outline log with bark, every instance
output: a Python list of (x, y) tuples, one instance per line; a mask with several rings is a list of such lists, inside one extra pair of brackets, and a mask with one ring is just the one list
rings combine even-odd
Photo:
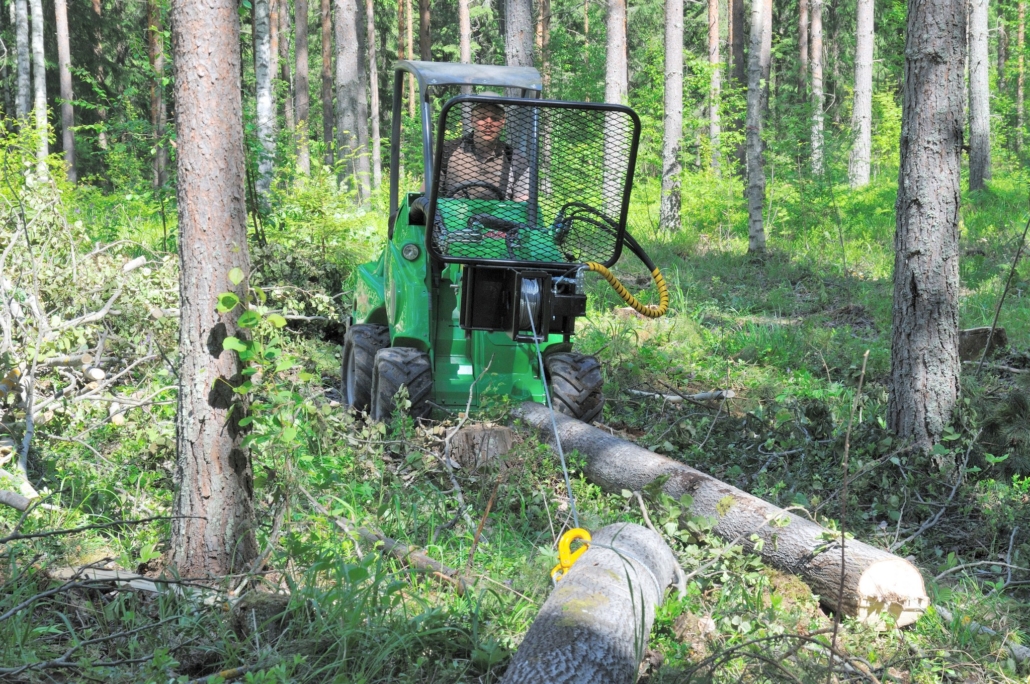
[(635, 524), (621, 523), (603, 527), (595, 533), (588, 549), (557, 584), (528, 631), (500, 683), (507, 684), (547, 682), (551, 684), (591, 683), (630, 684), (636, 681), (639, 665), (645, 652), (656, 608), (661, 605), (665, 590), (672, 581), (677, 564), (674, 554), (656, 532)]
[[(583, 472), (589, 480), (609, 492), (638, 491), (663, 477), (662, 490), (678, 501), (685, 493), (693, 497), (692, 514), (716, 519), (714, 532), (724, 539), (741, 539), (746, 548), (754, 548), (752, 534), (763, 542), (759, 552), (764, 562), (802, 578), (820, 598), (824, 606), (836, 611), (842, 580), (842, 565), (839, 535), (679, 462), (655, 453), (561, 414), (554, 416), (563, 448), (567, 452), (576, 449), (584, 458)], [(899, 627), (913, 623), (927, 607), (928, 599), (921, 574), (913, 564), (888, 552), (849, 538), (845, 543), (841, 611), (868, 624), (881, 625), (885, 614), (891, 614)], [(519, 407), (518, 416), (548, 439), (553, 439), (551, 416), (546, 406), (528, 402)]]

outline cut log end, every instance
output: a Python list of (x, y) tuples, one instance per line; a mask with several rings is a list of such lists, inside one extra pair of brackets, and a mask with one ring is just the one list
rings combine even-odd
[(856, 600), (855, 615), (861, 622), (873, 626), (881, 626), (886, 615), (892, 615), (897, 626), (902, 627), (912, 624), (924, 613), (929, 603), (922, 576), (914, 565), (900, 558), (891, 558), (874, 563), (865, 570), (859, 579)]

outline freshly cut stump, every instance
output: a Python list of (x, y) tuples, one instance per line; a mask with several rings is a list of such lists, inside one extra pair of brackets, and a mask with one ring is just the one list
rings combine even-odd
[(535, 619), (502, 679), (500, 684), (631, 684), (637, 680), (638, 668), (646, 650), (656, 608), (661, 605), (666, 587), (671, 583), (676, 565), (674, 554), (657, 533), (629, 522), (606, 526), (595, 532), (589, 549), (557, 584)]
[[(841, 547), (829, 531), (817, 524), (788, 512), (677, 461), (672, 460), (568, 417), (557, 414), (555, 418), (563, 448), (567, 452), (576, 449), (586, 459), (583, 470), (588, 479), (607, 491), (640, 490), (660, 477), (667, 477), (661, 489), (676, 500), (688, 493), (693, 499), (692, 513), (716, 519), (715, 533), (727, 541), (739, 538), (746, 548), (753, 548), (750, 538), (755, 533), (764, 542), (760, 554), (764, 562), (782, 571), (799, 576), (819, 596), (823, 606), (835, 611), (842, 578)], [(884, 614), (893, 615), (898, 626), (910, 625), (926, 610), (928, 599), (921, 574), (914, 565), (899, 557), (856, 540), (846, 540), (843, 581), (842, 613), (874, 626), (882, 626)], [(519, 409), (520, 417), (539, 431), (544, 438), (553, 439), (550, 416), (547, 407), (527, 401)]]

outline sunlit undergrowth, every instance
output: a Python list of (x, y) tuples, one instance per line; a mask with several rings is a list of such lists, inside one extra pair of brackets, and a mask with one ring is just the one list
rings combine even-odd
[[(110, 193), (56, 186), (0, 188), (5, 203), (0, 248), (17, 257), (21, 276), (4, 264), (26, 311), (34, 258), (47, 270), (39, 291), (52, 327), (100, 308), (119, 288), (123, 292), (106, 318), (79, 325), (38, 347), (31, 313), (15, 332), (0, 369), (66, 353), (108, 358), (103, 381), (88, 380), (87, 368), (51, 367), (37, 373), (36, 402), (75, 387), (36, 427), (28, 462), (31, 481), (45, 497), (18, 527), (21, 536), (87, 526), (75, 534), (7, 539), (0, 544), (0, 674), (11, 681), (191, 681), (228, 668), (245, 668), (252, 682), (495, 682), (550, 589), (555, 541), (572, 517), (556, 457), (528, 433), (519, 433), (509, 455), (483, 464), (443, 464), (444, 440), (460, 416), (422, 426), (402, 418), (384, 426), (347, 413), (338, 406), (339, 348), (332, 340), (346, 300), (339, 292), (346, 273), (382, 245), (386, 216), (381, 195), (363, 210), (335, 190), (331, 170), (323, 169), (302, 186), (280, 184), (274, 210), (251, 228), (255, 283), (269, 294), (255, 338), (277, 353), (252, 381), (250, 438), (263, 565), (250, 577), (231, 577), (215, 590), (171, 577), (165, 565), (168, 524), (169, 515), (174, 484), (174, 393), (158, 393), (175, 384), (176, 296), (174, 198), (148, 194), (145, 183)], [(685, 174), (683, 231), (666, 235), (657, 229), (657, 186), (639, 185), (630, 227), (665, 273), (672, 290), (672, 315), (651, 323), (626, 312), (605, 283), (591, 283), (590, 310), (575, 344), (603, 360), (609, 400), (604, 420), (612, 430), (782, 506), (801, 505), (821, 523), (916, 560), (949, 620), (932, 610), (911, 629), (874, 632), (845, 621), (841, 645), (882, 681), (1016, 680), (1025, 674), (1001, 644), (1026, 637), (1029, 480), (1026, 388), (1013, 380), (1022, 375), (993, 367), (964, 379), (962, 405), (940, 448), (923, 456), (892, 440), (885, 426), (890, 343), (894, 183), (887, 173), (866, 190), (776, 182), (768, 256), (748, 257), (737, 181)], [(645, 505), (693, 577), (685, 598), (669, 598), (653, 628), (651, 681), (790, 681), (767, 662), (775, 658), (799, 681), (827, 681), (829, 617), (804, 585), (710, 535), (707, 521), (684, 516), (680, 502), (645, 497)], [(966, 198), (961, 245), (962, 327), (990, 325), (1025, 219), (1023, 178), (1001, 175), (987, 192)], [(990, 363), (1021, 371), (1030, 367), (1029, 273), (1021, 262), (1000, 317), (1011, 347)], [(471, 580), (468, 592), (385, 557), (340, 527), (368, 527), (420, 550)], [(573, 485), (584, 526), (643, 519), (635, 498), (606, 494), (581, 477), (573, 454)], [(67, 571), (88, 564), (174, 580), (157, 593), (82, 575), (58, 594)], [(841, 521), (841, 456), (864, 351), (870, 358), (852, 431), (847, 516)], [(24, 437), (24, 405), (4, 403), (5, 458), (15, 456)], [(629, 253), (616, 269), (634, 291), (648, 290), (649, 276)], [(724, 403), (678, 401), (678, 396), (719, 388), (736, 392)], [(470, 419), (506, 423), (509, 406), (501, 399)], [(68, 242), (95, 265), (66, 272)], [(0, 539), (16, 529), (20, 515), (0, 509)], [(35, 252), (16, 244), (27, 226)], [(1000, 636), (976, 634), (972, 622), (992, 627)], [(863, 674), (833, 672), (838, 681), (860, 681)], [(26, 226), (18, 219), (18, 198), (26, 205)], [(939, 523), (916, 535), (944, 506)], [(100, 401), (77, 397), (99, 387)], [(122, 270), (139, 255), (146, 263)]]

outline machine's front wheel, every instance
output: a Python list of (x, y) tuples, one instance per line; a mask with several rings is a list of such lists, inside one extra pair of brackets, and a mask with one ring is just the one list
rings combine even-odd
[(378, 421), (387, 420), (395, 409), (394, 396), (403, 385), (407, 388), (410, 405), (409, 414), (416, 418), (428, 417), (431, 409), (430, 400), (433, 384), (431, 363), (428, 354), (413, 348), (393, 347), (380, 350), (376, 355), (372, 383), (371, 417)]
[(600, 418), (604, 402), (603, 389), (603, 381), (600, 365), (596, 358), (582, 354), (561, 352), (548, 355), (544, 360), (554, 410), (578, 419), (589, 424)]
[(368, 411), (371, 403), (374, 365), (376, 355), (378, 351), (390, 345), (389, 330), (387, 326), (366, 324), (355, 324), (350, 327), (345, 335), (342, 362), (342, 393), (346, 405), (357, 410)]

